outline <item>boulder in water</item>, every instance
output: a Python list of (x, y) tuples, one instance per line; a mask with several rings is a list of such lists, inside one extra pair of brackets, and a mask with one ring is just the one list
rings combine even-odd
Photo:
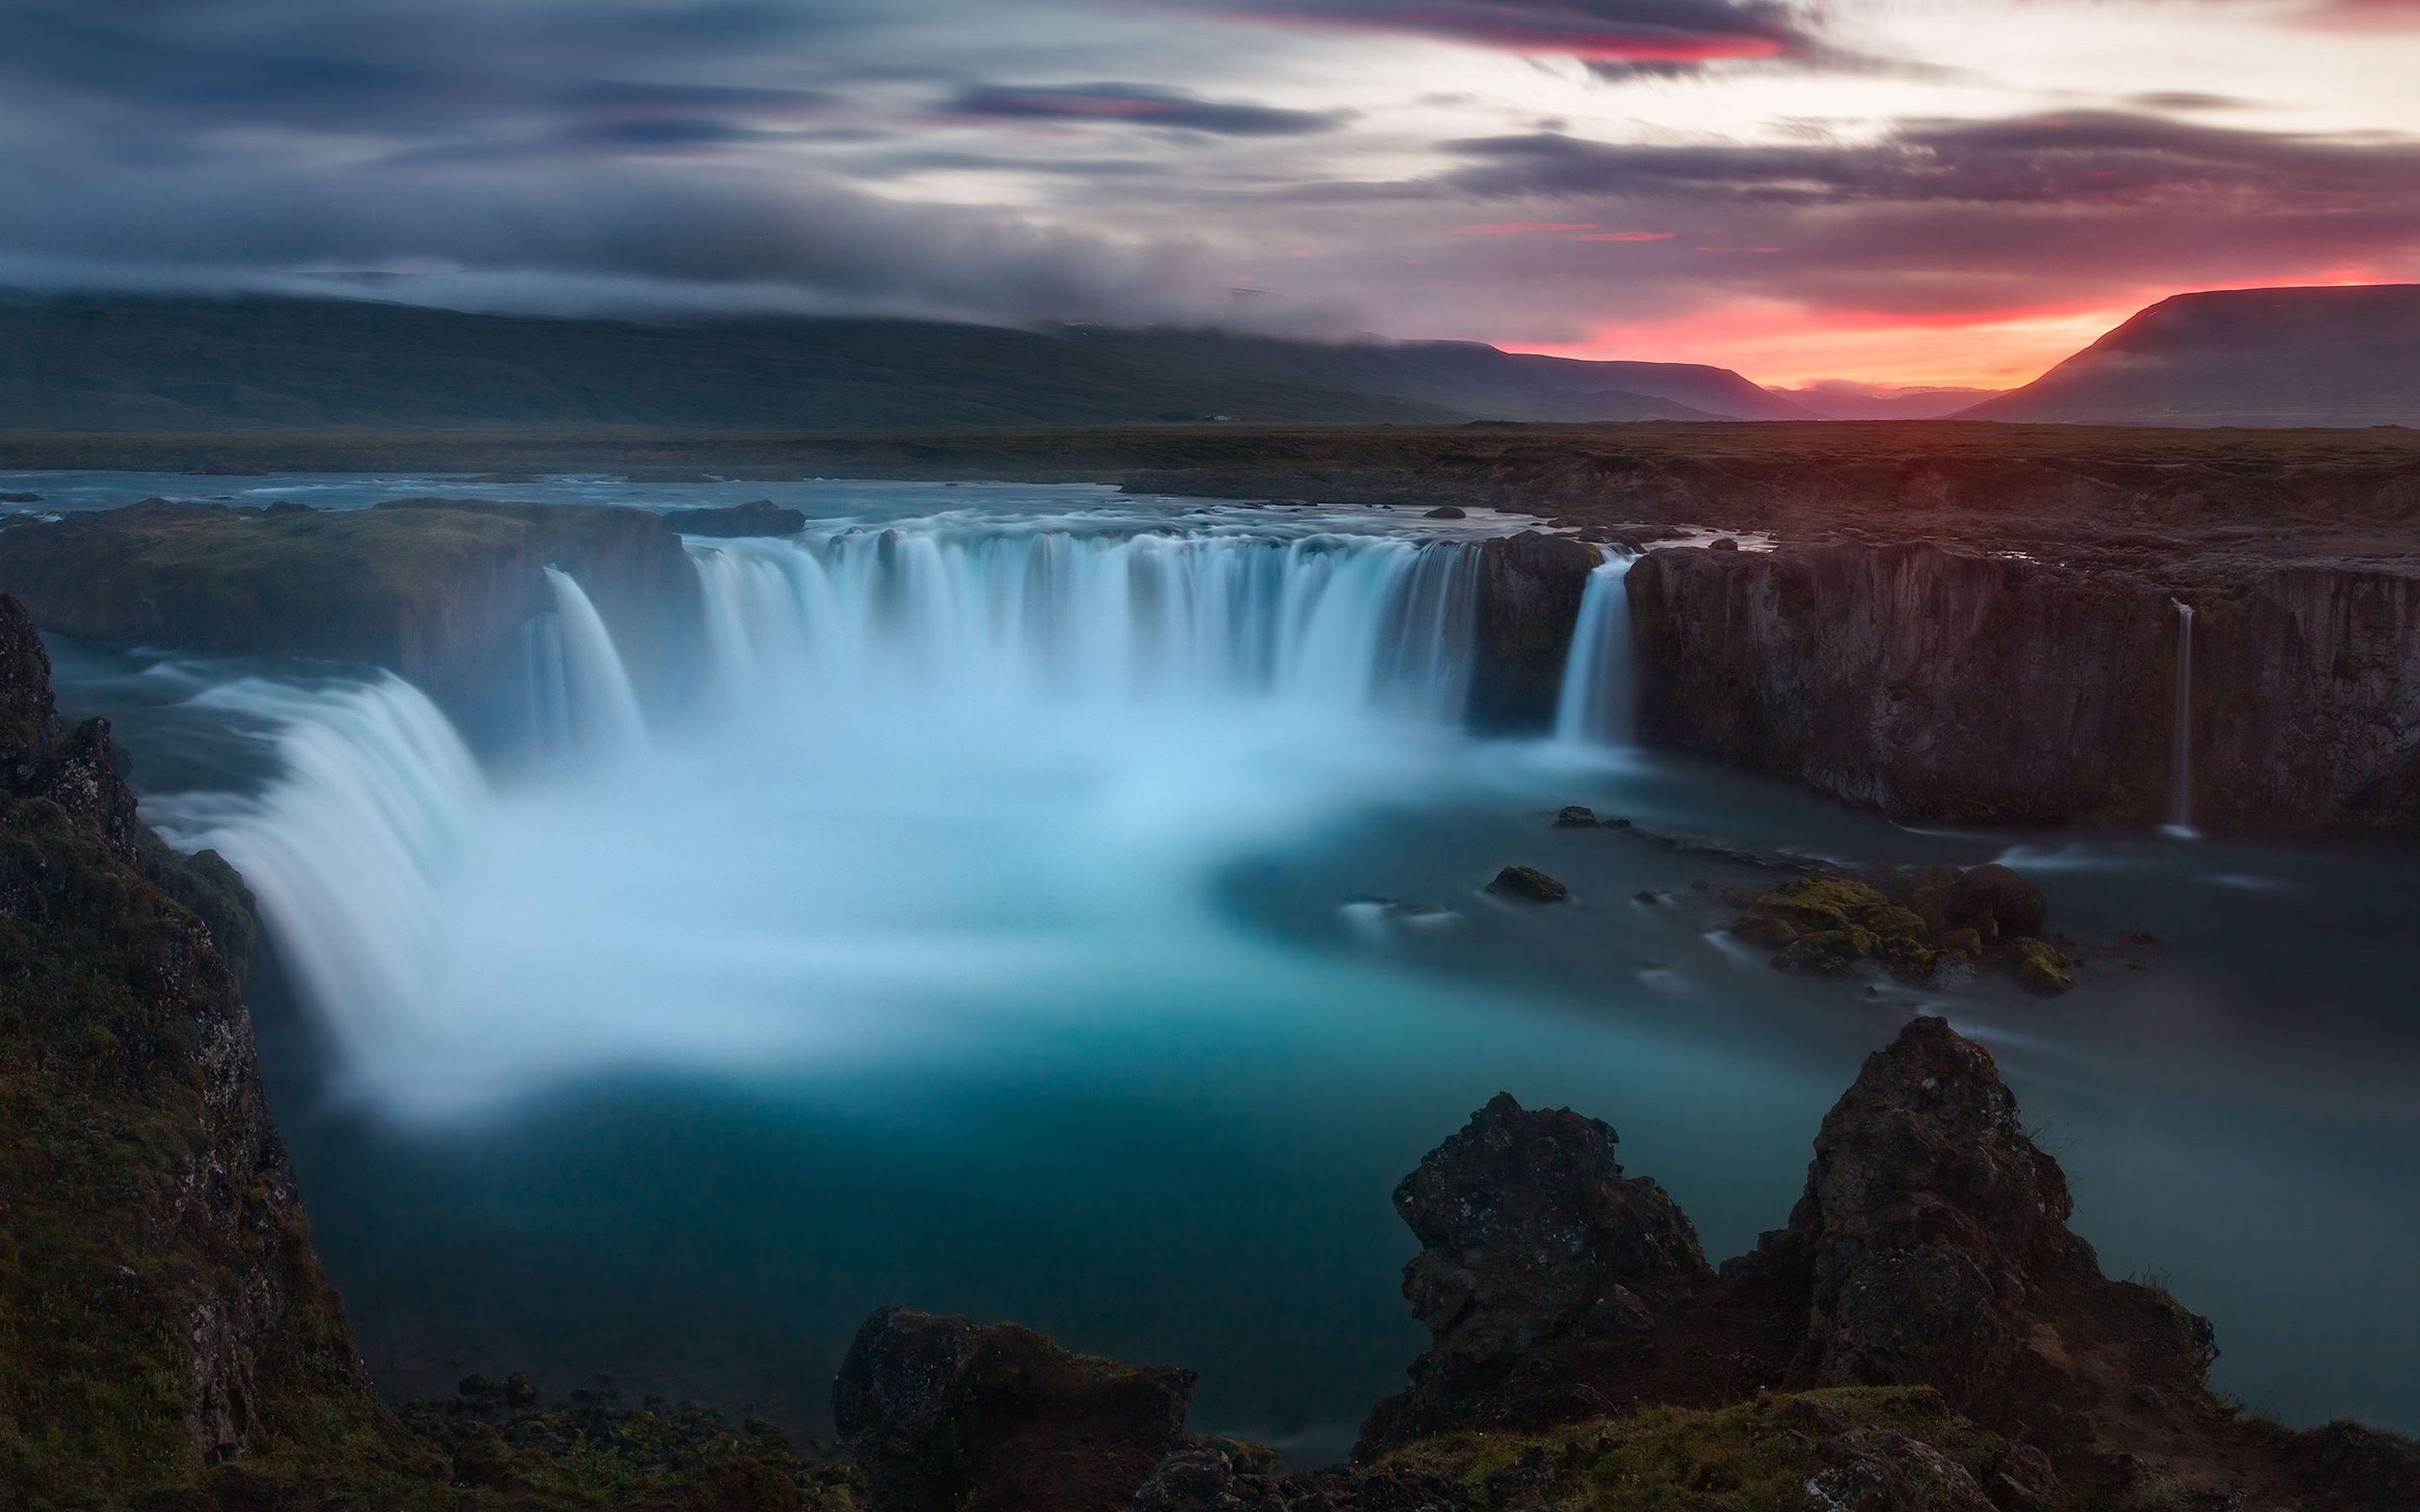
[(1425, 512), (1424, 517), (1437, 519), (1461, 519), (1466, 517), (1466, 512), (1459, 507), (1450, 505), (1443, 505)]
[(1532, 903), (1559, 903), (1568, 900), (1569, 890), (1562, 882), (1533, 867), (1516, 864), (1504, 867), (1488, 885), (1486, 890), (1492, 894)]
[(1555, 828), (1602, 827), (1601, 821), (1590, 808), (1575, 805), (1561, 808), (1553, 823)]

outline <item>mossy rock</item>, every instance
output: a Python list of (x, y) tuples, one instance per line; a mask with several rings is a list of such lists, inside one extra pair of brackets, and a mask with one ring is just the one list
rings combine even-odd
[(2076, 983), (2071, 968), (2075, 963), (2056, 948), (2037, 937), (2025, 936), (2007, 942), (2007, 959), (2009, 969), (2020, 982), (2037, 993), (2055, 995), (2071, 990)]

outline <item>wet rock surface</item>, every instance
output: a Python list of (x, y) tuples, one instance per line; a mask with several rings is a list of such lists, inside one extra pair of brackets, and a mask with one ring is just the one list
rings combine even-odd
[(1486, 890), (1496, 896), (1528, 903), (1549, 903), (1564, 902), (1570, 897), (1568, 887), (1559, 880), (1534, 867), (1515, 864), (1506, 866), (1487, 884)]
[(2038, 993), (2054, 994), (2072, 989), (2074, 960), (2037, 933), (2044, 927), (2048, 909), (2040, 888), (2005, 866), (1988, 864), (1969, 869), (1940, 866), (1806, 874), (1766, 890), (1732, 889), (1725, 898), (1742, 911), (1728, 927), (1734, 936), (1771, 952), (1771, 964), (1780, 969), (1838, 973), (1871, 966), (1912, 983), (1937, 984), (1965, 969), (1989, 963)]

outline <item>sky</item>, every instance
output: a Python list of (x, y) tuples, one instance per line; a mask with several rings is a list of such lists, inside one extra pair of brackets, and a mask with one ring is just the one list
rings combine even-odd
[(0, 285), (317, 290), (491, 310), (876, 312), (1020, 324), (1068, 320), (1222, 326), (1299, 334), (1472, 339), (1565, 355), (1717, 363), (1766, 382), (2003, 386), (2027, 379), (2149, 301), (2195, 288), (2420, 279), (2420, 0), (0, 0)]

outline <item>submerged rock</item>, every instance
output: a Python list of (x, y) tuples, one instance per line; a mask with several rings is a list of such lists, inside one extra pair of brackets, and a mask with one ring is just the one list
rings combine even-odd
[(876, 1512), (956, 1512), (962, 1508), (1064, 1508), (1071, 1512), (1123, 1512), (1161, 1462), (1187, 1444), (1184, 1423), (1195, 1379), (1192, 1371), (1125, 1365), (1068, 1352), (1037, 1332), (1012, 1324), (978, 1325), (966, 1319), (885, 1306), (860, 1328), (833, 1385), (833, 1416), (844, 1442), (865, 1475)]
[(1553, 826), (1558, 828), (1602, 827), (1602, 822), (1592, 810), (1587, 807), (1575, 805), (1561, 808), (1553, 822)]
[(1494, 895), (1540, 903), (1566, 902), (1569, 895), (1568, 887), (1558, 879), (1535, 868), (1524, 865), (1510, 865), (1503, 868), (1487, 886), (1486, 890)]
[(1458, 506), (1449, 505), (1442, 505), (1425, 512), (1423, 517), (1438, 519), (1461, 519), (1466, 517), (1466, 512)]

